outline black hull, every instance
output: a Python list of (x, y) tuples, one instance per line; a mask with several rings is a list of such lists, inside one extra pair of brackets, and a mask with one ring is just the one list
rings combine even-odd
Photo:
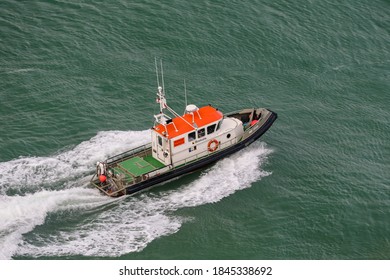
[(155, 185), (177, 177), (186, 174), (193, 172), (199, 169), (217, 161), (234, 153), (246, 147), (258, 139), (271, 127), (273, 123), (277, 118), (277, 114), (271, 111), (271, 115), (263, 125), (255, 132), (247, 138), (232, 146), (198, 161), (191, 163), (185, 165), (149, 179), (141, 182), (135, 185), (132, 185), (126, 188), (126, 194), (130, 195), (151, 187)]

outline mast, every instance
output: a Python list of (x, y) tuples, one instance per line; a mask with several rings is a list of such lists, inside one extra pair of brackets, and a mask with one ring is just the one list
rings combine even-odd
[[(162, 60), (160, 60), (161, 74), (161, 78), (162, 86), (160, 86), (159, 81), (158, 69), (157, 64), (157, 60), (155, 59), (156, 72), (157, 80), (157, 87), (158, 85), (157, 92), (156, 103), (159, 103), (160, 107), (160, 113), (156, 115), (154, 115), (155, 119), (155, 123), (162, 124), (165, 128), (166, 132), (167, 131), (166, 126), (172, 124), (174, 127), (176, 131), (178, 131), (176, 126), (169, 116), (164, 113), (164, 110), (168, 110), (173, 116), (179, 117), (194, 128), (195, 130), (196, 128), (194, 125), (190, 123), (168, 106), (167, 103), (165, 96), (165, 92), (164, 81), (163, 73)], [(187, 102), (187, 97), (186, 99), (186, 104)]]
[(185, 108), (186, 108), (188, 104), (187, 103), (187, 97), (186, 86), (186, 82), (184, 78), (184, 88), (185, 102)]
[(157, 83), (157, 87), (160, 87), (159, 80), (158, 72), (157, 65), (157, 59), (155, 56), (155, 63), (156, 71)]
[(164, 79), (163, 73), (162, 58), (160, 61), (161, 72), (162, 86), (163, 92), (165, 92)]
[[(163, 73), (162, 60), (160, 60), (161, 68), (161, 74), (162, 86), (160, 86), (159, 81), (158, 69), (157, 65), (157, 61), (155, 58), (155, 62), (157, 81), (157, 93), (156, 102), (159, 103), (160, 109), (160, 110), (159, 114), (155, 115), (154, 114), (155, 119), (155, 123), (162, 124), (165, 128), (166, 132), (167, 131), (166, 126), (168, 124), (167, 121), (171, 119), (169, 116), (164, 113), (164, 109), (168, 109), (171, 113), (176, 114), (173, 110), (168, 107), (167, 102), (165, 97)], [(170, 121), (174, 126), (176, 131), (177, 131), (177, 129), (174, 123)]]

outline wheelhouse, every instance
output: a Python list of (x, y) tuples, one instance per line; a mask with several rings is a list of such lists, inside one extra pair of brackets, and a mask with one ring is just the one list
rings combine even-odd
[[(185, 159), (198, 155), (207, 150), (207, 143), (216, 137), (216, 131), (220, 128), (223, 121), (223, 114), (217, 109), (210, 105), (198, 108), (194, 105), (188, 105), (185, 114), (162, 122), (157, 122), (152, 129), (152, 140), (153, 156), (166, 165), (173, 165), (180, 164)], [(214, 149), (210, 149), (212, 153)]]

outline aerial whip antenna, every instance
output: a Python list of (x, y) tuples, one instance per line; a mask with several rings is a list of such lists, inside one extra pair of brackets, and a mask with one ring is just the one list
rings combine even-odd
[(157, 84), (158, 88), (160, 86), (159, 82), (158, 69), (157, 64), (157, 60), (155, 56), (155, 66), (156, 70)]
[(184, 87), (185, 101), (185, 107), (187, 107), (187, 97), (186, 86), (186, 82), (184, 78)]
[(161, 124), (165, 126), (169, 124), (172, 124), (175, 128), (176, 131), (178, 131), (174, 122), (170, 121), (168, 124), (167, 121), (168, 120), (172, 119), (164, 113), (164, 109), (167, 109), (171, 114), (180, 118), (194, 128), (195, 128), (195, 126), (179, 115), (171, 108), (167, 105), (167, 102), (165, 96), (165, 92), (164, 81), (163, 72), (162, 59), (160, 60), (161, 66), (161, 76), (162, 88), (159, 84), (158, 69), (157, 63), (155, 58), (155, 60), (157, 77), (158, 89), (157, 95), (156, 102), (160, 104), (160, 113), (156, 115), (154, 115), (155, 119), (155, 122)]
[(161, 68), (161, 72), (162, 86), (164, 94), (166, 93), (165, 87), (164, 84), (163, 68), (162, 63), (162, 59), (160, 60)]

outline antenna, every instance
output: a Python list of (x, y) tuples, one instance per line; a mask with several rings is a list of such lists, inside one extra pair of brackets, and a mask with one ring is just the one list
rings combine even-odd
[(185, 101), (185, 107), (187, 107), (187, 97), (186, 86), (186, 82), (184, 78), (184, 87)]
[(161, 68), (161, 72), (162, 86), (164, 94), (166, 93), (165, 87), (164, 84), (163, 68), (162, 63), (162, 59), (160, 59)]
[(162, 59), (160, 59), (160, 62), (162, 87), (160, 87), (159, 82), (158, 70), (157, 61), (155, 57), (156, 72), (157, 76), (158, 90), (157, 95), (156, 102), (160, 104), (160, 113), (156, 115), (154, 115), (155, 119), (155, 122), (161, 124), (165, 126), (172, 123), (175, 128), (176, 132), (177, 130), (176, 126), (174, 122), (171, 122), (167, 123), (167, 119), (168, 121), (170, 119), (168, 115), (164, 114), (164, 109), (166, 109), (174, 116), (180, 117), (183, 120), (195, 129), (196, 127), (181, 116), (177, 114), (174, 110), (167, 105), (167, 102), (165, 96), (165, 90), (163, 72)]
[(160, 86), (159, 82), (158, 69), (157, 64), (157, 60), (155, 56), (155, 66), (156, 70), (157, 84), (158, 88)]

